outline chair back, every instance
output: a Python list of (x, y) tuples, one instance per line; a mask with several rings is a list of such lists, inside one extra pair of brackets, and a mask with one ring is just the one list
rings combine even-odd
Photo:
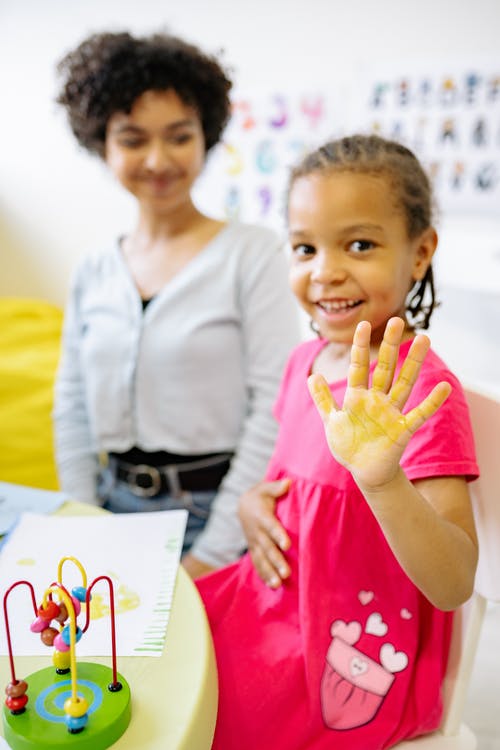
[(475, 590), (490, 601), (500, 601), (500, 422), (500, 400), (470, 389), (466, 389), (466, 396), (469, 406), (476, 448), (476, 453), (481, 477), (470, 485), (479, 543), (479, 559), (476, 577)]
[(479, 559), (473, 596), (455, 614), (452, 639), (446, 675), (443, 686), (444, 715), (440, 729), (434, 733), (397, 744), (398, 750), (477, 750), (477, 740), (474, 734), (462, 721), (467, 693), (476, 655), (482, 624), (488, 601), (500, 601), (500, 452), (498, 448), (500, 431), (500, 400), (466, 387), (465, 392), (469, 407), (475, 442), (477, 460), (480, 471), (480, 478), (469, 485), (479, 541)]
[(453, 736), (459, 729), (477, 649), (483, 619), (488, 601), (500, 601), (500, 456), (498, 436), (500, 432), (500, 401), (467, 387), (465, 391), (469, 407), (475, 442), (477, 460), (481, 477), (469, 485), (471, 495), (479, 543), (479, 558), (473, 597), (456, 613), (447, 673), (443, 687), (445, 710), (441, 732), (446, 736)]

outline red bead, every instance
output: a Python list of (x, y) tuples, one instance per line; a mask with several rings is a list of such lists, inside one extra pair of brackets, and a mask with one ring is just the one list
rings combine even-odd
[(38, 615), (42, 618), (50, 622), (53, 619), (57, 617), (60, 613), (60, 608), (58, 604), (52, 600), (48, 600), (45, 607), (41, 606), (38, 610)]
[(17, 698), (25, 694), (28, 687), (27, 683), (23, 680), (18, 680), (14, 683), (10, 682), (6, 687), (5, 691), (8, 696), (13, 698)]
[(7, 697), (5, 702), (10, 711), (19, 711), (25, 707), (28, 701), (28, 696), (24, 694), (18, 697)]
[(47, 646), (53, 646), (55, 637), (57, 636), (59, 632), (56, 628), (48, 627), (43, 630), (40, 635), (42, 642)]

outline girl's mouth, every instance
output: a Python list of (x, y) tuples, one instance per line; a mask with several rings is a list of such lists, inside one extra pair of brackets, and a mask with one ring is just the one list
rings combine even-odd
[(347, 312), (362, 304), (362, 300), (356, 300), (341, 299), (337, 300), (320, 300), (315, 304), (327, 313), (340, 313)]

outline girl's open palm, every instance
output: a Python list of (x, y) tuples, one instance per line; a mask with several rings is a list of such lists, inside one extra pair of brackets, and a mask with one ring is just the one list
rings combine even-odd
[(337, 405), (323, 376), (316, 374), (309, 376), (308, 383), (310, 393), (323, 420), (328, 444), (334, 458), (349, 470), (358, 484), (363, 487), (375, 489), (382, 486), (394, 478), (397, 472), (402, 454), (413, 433), (436, 412), (449, 395), (451, 387), (447, 382), (440, 382), (422, 402), (406, 414), (401, 413), (417, 378), (430, 344), (429, 339), (423, 335), (416, 335), (396, 381), (394, 377), (399, 348), (404, 330), (404, 321), (399, 318), (392, 318), (387, 322), (370, 388), (369, 383), (371, 325), (365, 321), (358, 325), (354, 337), (345, 396), (342, 408)]

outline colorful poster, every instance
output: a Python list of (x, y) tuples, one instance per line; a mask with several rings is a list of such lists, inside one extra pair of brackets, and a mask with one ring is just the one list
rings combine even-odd
[(370, 131), (398, 140), (413, 150), (421, 160), (432, 178), (439, 209), (444, 213), (466, 212), (496, 216), (500, 214), (500, 60), (487, 62), (461, 61), (456, 62), (434, 61), (394, 64), (375, 64), (360, 75), (357, 94), (352, 103), (352, 128), (365, 132)]
[(354, 73), (348, 89), (334, 83), (308, 91), (240, 92), (233, 97), (233, 113), (223, 140), (210, 157), (205, 175), (200, 180), (195, 197), (203, 209), (222, 217), (267, 224), (281, 231), (285, 225), (285, 195), (289, 169), (307, 151), (332, 138), (355, 132), (375, 132), (402, 142), (417, 153), (432, 178), (439, 207), (443, 213), (464, 213), (497, 216), (500, 212), (500, 61), (420, 61), (403, 63), (399, 60), (371, 65)]
[(340, 92), (309, 92), (289, 93), (281, 92), (255, 95), (247, 94), (236, 95), (233, 100), (233, 114), (222, 142), (209, 159), (206, 172), (197, 188), (197, 196), (204, 209), (216, 215), (269, 225), (280, 231), (285, 227), (285, 194), (289, 170), (307, 151), (328, 139), (340, 135), (343, 115), (340, 105)]

